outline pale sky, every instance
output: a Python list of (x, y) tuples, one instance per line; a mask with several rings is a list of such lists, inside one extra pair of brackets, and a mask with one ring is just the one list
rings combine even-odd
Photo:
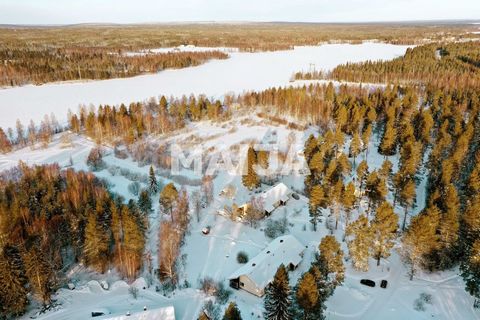
[(480, 19), (480, 0), (317, 0), (156, 0), (0, 0), (0, 24), (64, 24), (93, 22), (132, 23), (155, 22), (196, 21), (260, 21), (327, 22), (386, 21), (400, 21), (450, 19)]

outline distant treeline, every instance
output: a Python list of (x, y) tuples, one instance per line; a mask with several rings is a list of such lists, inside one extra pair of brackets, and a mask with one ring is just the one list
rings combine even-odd
[(219, 51), (193, 52), (177, 52), (154, 54), (146, 54), (126, 55), (121, 52), (113, 52), (109, 49), (91, 48), (41, 48), (0, 48), (0, 86), (17, 86), (31, 83), (36, 84), (58, 81), (90, 79), (94, 80), (129, 77), (146, 73), (153, 73), (172, 68), (182, 68), (199, 65), (210, 59), (227, 59), (228, 55)]
[(427, 84), (431, 86), (458, 88), (470, 87), (471, 88), (478, 87), (480, 83), (480, 42), (466, 42), (464, 43), (450, 43), (446, 44), (438, 43), (430, 44), (408, 49), (404, 56), (388, 61), (369, 61), (358, 63), (347, 63), (336, 67), (329, 73), (318, 72), (296, 73), (294, 79), (325, 79), (325, 78), (355, 82), (386, 83), (398, 83)]
[[(29, 83), (40, 84), (55, 81), (86, 79), (106, 79), (132, 76), (149, 72), (155, 72), (168, 68), (181, 68), (200, 64), (209, 59), (226, 59), (227, 54), (215, 51), (214, 47), (232, 47), (244, 51), (264, 51), (287, 50), (300, 45), (317, 45), (327, 42), (339, 42), (360, 43), (365, 40), (373, 40), (396, 44), (418, 44), (434, 41), (442, 41), (448, 38), (460, 39), (476, 36), (467, 32), (474, 30), (471, 25), (437, 24), (433, 25), (393, 24), (297, 24), (253, 23), (249, 24), (161, 25), (108, 26), (42, 27), (10, 27), (0, 28), (0, 86), (15, 86)], [(172, 47), (186, 44), (199, 46), (212, 47), (213, 52), (183, 52), (130, 56), (122, 53), (162, 47)]]
[(477, 35), (468, 33), (476, 30), (475, 26), (467, 23), (463, 24), (456, 24), (435, 22), (430, 24), (426, 23), (341, 24), (287, 23), (195, 24), (123, 25), (92, 25), (61, 27), (12, 27), (0, 28), (0, 47), (21, 48), (29, 47), (34, 48), (103, 47), (133, 51), (146, 48), (172, 47), (187, 44), (210, 47), (234, 47), (244, 51), (284, 50), (300, 45), (317, 45), (324, 42), (346, 41), (356, 43), (366, 40), (374, 40), (397, 44), (406, 44), (423, 43), (427, 41), (437, 41), (478, 37)]

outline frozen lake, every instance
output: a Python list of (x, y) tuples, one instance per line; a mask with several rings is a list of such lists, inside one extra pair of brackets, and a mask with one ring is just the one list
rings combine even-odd
[(67, 110), (77, 111), (79, 105), (118, 104), (144, 100), (161, 95), (173, 96), (205, 94), (209, 97), (218, 97), (229, 92), (241, 93), (247, 90), (260, 90), (275, 86), (287, 86), (293, 73), (299, 71), (309, 71), (313, 66), (318, 70), (329, 70), (341, 63), (383, 59), (391, 59), (404, 54), (408, 47), (377, 43), (365, 43), (360, 45), (340, 44), (333, 44), (311, 47), (298, 47), (293, 50), (285, 51), (250, 53), (232, 52), (228, 60), (214, 60), (200, 66), (182, 69), (161, 71), (161, 73), (138, 76), (130, 78), (82, 82), (66, 82), (49, 84), (38, 86), (31, 85), (13, 88), (0, 89), (0, 128), (15, 127), (15, 122), (18, 118), (26, 126), (31, 119), (38, 123), (47, 114), (53, 113), (61, 121), (66, 120)]

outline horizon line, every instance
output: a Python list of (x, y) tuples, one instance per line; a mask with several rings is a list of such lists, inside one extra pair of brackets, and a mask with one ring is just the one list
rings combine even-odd
[(204, 24), (233, 24), (231, 25), (240, 24), (306, 24), (315, 25), (328, 24), (332, 25), (337, 24), (349, 24), (353, 25), (358, 24), (430, 24), (438, 23), (449, 24), (461, 24), (480, 23), (480, 19), (447, 18), (449, 19), (424, 19), (402, 20), (367, 20), (347, 21), (303, 21), (273, 20), (269, 21), (243, 20), (194, 20), (172, 21), (118, 22), (92, 22), (64, 23), (34, 23), (30, 24), (20, 23), (10, 23), (0, 24), (0, 27), (63, 27), (86, 26), (90, 25), (95, 26), (131, 26), (154, 25), (181, 25)]

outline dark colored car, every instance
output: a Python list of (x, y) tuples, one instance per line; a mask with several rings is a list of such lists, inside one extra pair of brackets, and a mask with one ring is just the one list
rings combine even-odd
[(298, 200), (300, 199), (299, 195), (295, 193), (293, 193), (292, 196), (293, 199)]
[(202, 229), (202, 233), (205, 235), (208, 235), (209, 234), (211, 229), (210, 226), (207, 226)]
[(374, 281), (369, 279), (361, 279), (360, 282), (361, 284), (371, 287), (375, 287), (375, 285), (376, 285)]
[(388, 281), (386, 280), (382, 280), (380, 286), (381, 288), (386, 289), (388, 285)]

